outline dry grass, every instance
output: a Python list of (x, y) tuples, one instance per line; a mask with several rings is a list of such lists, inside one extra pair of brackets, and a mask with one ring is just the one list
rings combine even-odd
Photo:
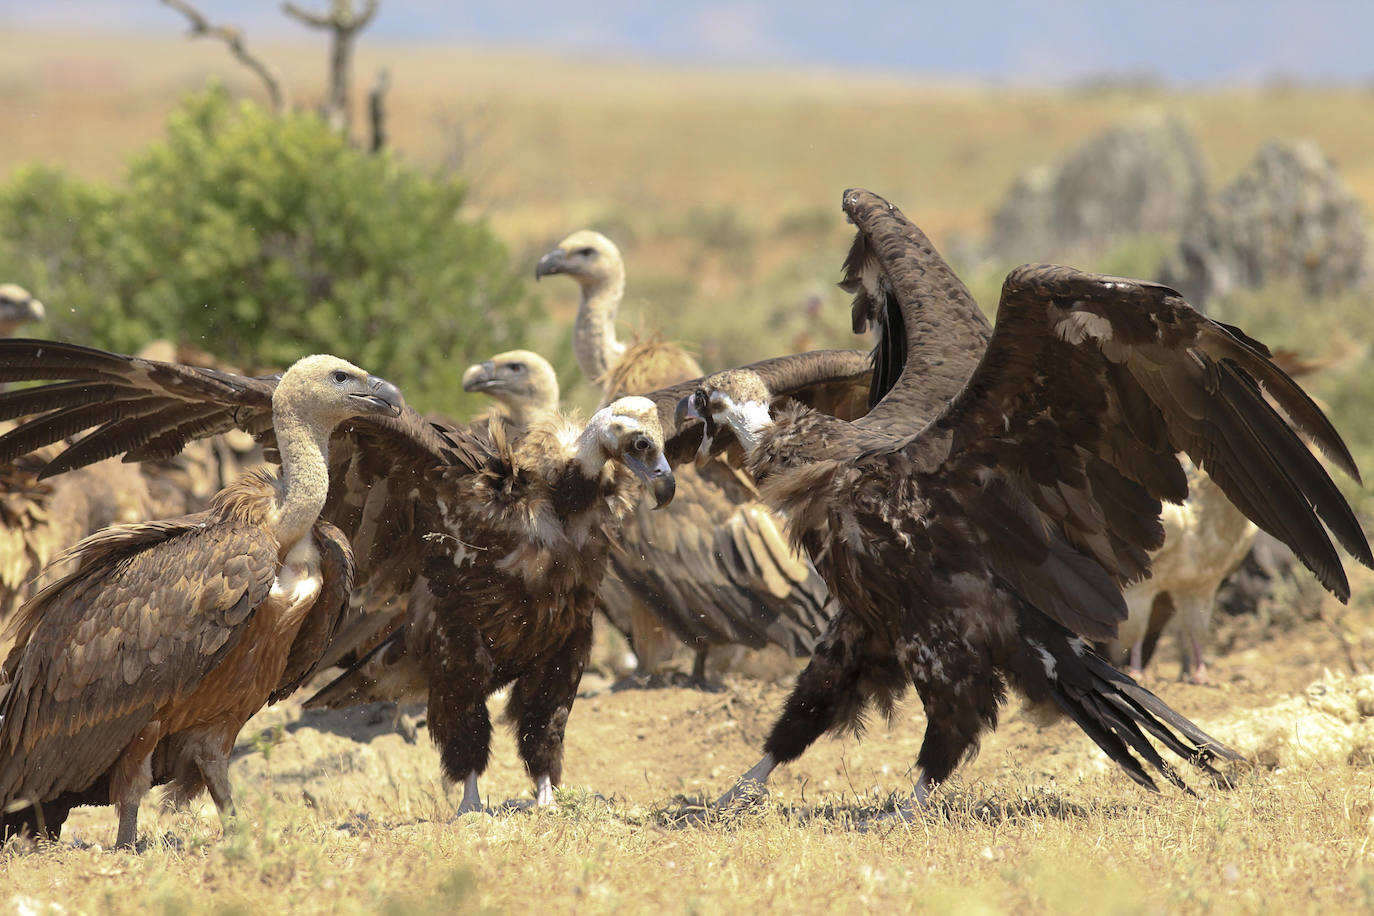
[[(0, 908), (18, 912), (430, 912), (437, 909), (586, 911), (1259, 912), (1369, 911), (1374, 905), (1374, 779), (1362, 713), (1322, 753), (1309, 753), (1307, 730), (1248, 738), (1247, 721), (1326, 714), (1302, 700), (1311, 681), (1374, 648), (1371, 577), (1358, 577), (1353, 607), (1340, 618), (1292, 623), (1280, 634), (1252, 626), (1229, 634), (1234, 650), (1214, 666), (1220, 689), (1158, 683), (1166, 700), (1264, 762), (1232, 791), (1150, 796), (1105, 767), (1088, 740), (1067, 724), (1041, 732), (1012, 713), (929, 816), (909, 826), (864, 824), (908, 786), (921, 731), (919, 709), (908, 703), (891, 730), (876, 726), (865, 740), (824, 740), (780, 775), (766, 804), (731, 820), (685, 818), (752, 763), (784, 688), (741, 679), (721, 696), (678, 690), (596, 694), (578, 702), (568, 732), (567, 789), (556, 812), (515, 811), (448, 822), (453, 806), (427, 739), (409, 746), (382, 723), (305, 719), (287, 703), (252, 724), (232, 770), (243, 828), (225, 839), (211, 808), (162, 814), (145, 804), (145, 834), (169, 840), (137, 856), (74, 846), (0, 853)], [(393, 134), (406, 157), (429, 166), (456, 163), (474, 180), (473, 201), (530, 267), (543, 247), (579, 225), (594, 224), (620, 241), (630, 263), (628, 324), (699, 342), (707, 365), (850, 339), (835, 281), (848, 236), (837, 206), (843, 187), (864, 184), (894, 199), (942, 245), (979, 227), (1013, 175), (1139, 107), (1168, 107), (1192, 116), (1221, 183), (1270, 135), (1311, 135), (1340, 160), (1346, 180), (1374, 210), (1374, 143), (1367, 129), (1368, 93), (1294, 90), (1060, 96), (799, 72), (718, 73), (581, 62), (474, 49), (388, 47), (363, 43), (361, 74), (383, 60), (394, 68)], [(0, 88), (8, 120), (0, 171), (35, 158), (91, 176), (115, 177), (124, 158), (154, 137), (177, 96), (214, 73), (254, 90), (217, 47), (178, 43), (172, 18), (166, 40), (6, 34)], [(1324, 353), (1332, 324), (1374, 333), (1360, 303), (1343, 303), (1295, 322), (1278, 297), (1255, 305), (1256, 330)], [(1367, 391), (1360, 355), (1315, 384), (1361, 440)], [(497, 801), (531, 796), (504, 732), (483, 788)], [(318, 77), (323, 52), (298, 45), (263, 48), (299, 87)], [(97, 809), (74, 815), (65, 841), (108, 844), (114, 836), (114, 813)], [(553, 284), (543, 291), (556, 322), (529, 332), (540, 345), (559, 346), (575, 292)], [(1001, 279), (993, 271), (970, 278), (985, 304)], [(818, 319), (803, 319), (797, 303), (813, 294), (823, 302)]]
[[(566, 789), (555, 812), (514, 810), (450, 821), (456, 803), (438, 777), (437, 755), (425, 736), (409, 745), (380, 717), (304, 717), (291, 702), (264, 712), (247, 728), (231, 771), (244, 823), (225, 839), (210, 805), (179, 813), (144, 805), (144, 835), (161, 840), (140, 855), (69, 846), (36, 850), (14, 846), (0, 856), (0, 906), (33, 913), (58, 904), (67, 912), (429, 912), (439, 908), (489, 911), (844, 912), (879, 909), (930, 912), (1354, 912), (1374, 906), (1374, 770), (1370, 767), (1372, 682), (1322, 674), (1343, 657), (1334, 628), (1319, 619), (1280, 632), (1245, 632), (1213, 667), (1220, 688), (1173, 683), (1171, 662), (1156, 669), (1154, 687), (1167, 700), (1258, 762), (1230, 792), (1201, 788), (1196, 799), (1171, 790), (1151, 796), (1114, 771), (1079, 731), (1065, 722), (1040, 731), (1011, 708), (978, 757), (939, 793), (934, 811), (909, 825), (874, 820), (908, 790), (921, 731), (920, 707), (908, 702), (891, 728), (877, 724), (863, 741), (822, 739), (803, 759), (779, 772), (768, 801), (730, 817), (702, 816), (701, 806), (751, 763), (785, 687), (738, 679), (723, 695), (675, 689), (613, 693), (593, 674), (569, 724)], [(507, 734), (500, 731), (483, 789), (498, 806), (527, 803), (531, 793)], [(1364, 600), (1347, 611), (1341, 626), (1358, 662), (1374, 651), (1374, 604)], [(113, 811), (92, 808), (74, 814), (65, 842), (109, 844), (115, 831)], [(1374, 576), (1359, 575), (1357, 593), (1368, 596)]]

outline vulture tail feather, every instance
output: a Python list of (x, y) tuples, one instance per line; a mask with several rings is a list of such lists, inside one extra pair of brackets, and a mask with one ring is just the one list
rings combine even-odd
[(1231, 781), (1211, 765), (1216, 759), (1241, 760), (1241, 755), (1209, 735), (1096, 654), (1088, 644), (1026, 602), (1021, 602), (1021, 631), (1026, 645), (1022, 687), (1033, 700), (1048, 698), (1079, 725), (1090, 738), (1134, 781), (1153, 792), (1158, 788), (1136, 754), (1174, 785), (1191, 794), (1191, 789), (1152, 744), (1147, 735), (1204, 773), (1216, 786), (1229, 787)]

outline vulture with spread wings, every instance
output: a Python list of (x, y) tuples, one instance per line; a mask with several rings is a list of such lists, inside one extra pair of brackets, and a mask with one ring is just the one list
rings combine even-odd
[[(591, 611), (619, 518), (637, 497), (638, 476), (660, 504), (671, 501), (675, 481), (664, 457), (659, 409), (643, 397), (617, 399), (583, 424), (555, 416), (510, 440), (504, 419), (465, 429), (434, 423), (407, 409), (398, 418), (373, 417), (340, 425), (329, 442), (328, 464), (315, 481), (328, 489), (319, 514), (352, 546), (356, 581), (374, 593), (427, 598), (410, 604), (434, 617), (427, 681), (430, 729), (448, 777), (466, 784), (462, 811), (480, 808), (476, 779), (487, 763), (491, 728), (485, 701), (490, 692), (513, 682), (507, 710), (540, 803), (550, 803), (561, 772), (563, 732), (590, 645)], [(269, 396), (278, 383), (44, 341), (0, 340), (0, 381), (65, 379), (69, 380), (0, 395), (0, 418), (39, 414), (0, 439), (0, 463), (87, 429), (93, 430), (46, 465), (45, 475), (118, 454), (130, 460), (162, 459), (177, 453), (187, 441), (235, 429), (268, 436), (273, 428)], [(294, 648), (277, 696), (318, 670), (338, 617), (325, 626), (302, 627)], [(121, 599), (140, 627), (176, 626), (176, 616), (142, 619), (135, 610), (161, 587), (131, 583)], [(172, 676), (160, 654), (141, 673), (135, 664), (120, 675), (133, 685)], [(373, 655), (343, 677), (358, 676)]]
[(851, 423), (799, 406), (777, 409), (766, 377), (738, 369), (708, 377), (680, 407), (680, 414), (702, 418), (707, 440), (734, 437), (766, 500), (786, 516), (792, 537), (807, 550), (840, 606), (765, 743), (763, 757), (720, 802), (757, 790), (776, 765), (794, 759), (825, 731), (858, 726), (869, 703), (888, 714), (904, 688), (914, 684), (928, 714), (915, 799), (919, 805), (995, 725), (1008, 688), (1071, 717), (1135, 782), (1156, 788), (1140, 757), (1178, 786), (1185, 785), (1146, 735), (1220, 780), (1212, 761), (1237, 756), (1093, 653), (1085, 640), (1110, 638), (1126, 612), (1120, 587), (1148, 573), (1149, 551), (1161, 546), (1160, 500), (1182, 501), (1188, 486), (1176, 452), (1187, 452), (1250, 518), (1289, 544), (1326, 587), (1344, 601), (1350, 593), (1342, 562), (1325, 529), (1361, 564), (1372, 564), (1367, 540), (1347, 501), (1298, 435), (1299, 430), (1345, 473), (1358, 474), (1348, 451), (1320, 408), (1270, 360), (1263, 344), (1195, 312), (1175, 291), (1156, 284), (1043, 265), (1021, 266), (1006, 277), (995, 329), (979, 362), (953, 400), (931, 419), (911, 405), (930, 403), (922, 389), (946, 341), (924, 337), (928, 310), (947, 310), (952, 273), (920, 232), (895, 208), (869, 191), (846, 191), (842, 206), (858, 230), (843, 286), (856, 294), (855, 310), (885, 322), (877, 365), (892, 370), (875, 384), (882, 398), (867, 415)]
[[(319, 518), (327, 495), (327, 444), (333, 428), (350, 417), (401, 413), (400, 393), (393, 386), (332, 355), (307, 357), (291, 367), (278, 382), (240, 378), (46, 343), (7, 341), (0, 375), (7, 381), (33, 378), (32, 361), (58, 365), (71, 382), (4, 394), (6, 417), (68, 404), (3, 436), (6, 460), (103, 420), (119, 425), (95, 379), (112, 376), (137, 395), (129, 414), (175, 416), (169, 429), (190, 421), (185, 398), (223, 400), (271, 425), (282, 460), (281, 474), (250, 472), (220, 492), (208, 510), (181, 518), (106, 528), (70, 550), (74, 570), (54, 579), (20, 608), (9, 624), (14, 646), (3, 664), (5, 694), (0, 703), (0, 801), (5, 835), (27, 829), (56, 838), (71, 806), (113, 803), (119, 811), (118, 846), (135, 844), (139, 802), (155, 782), (172, 781), (174, 797), (185, 801), (207, 788), (224, 818), (233, 812), (227, 769), (229, 752), (242, 725), (277, 692), (291, 689), (309, 670), (347, 600), (352, 572), (351, 553), (338, 528)], [(106, 426), (121, 449), (156, 453), (170, 444), (153, 436), (126, 437)], [(89, 439), (55, 459), (93, 458)]]

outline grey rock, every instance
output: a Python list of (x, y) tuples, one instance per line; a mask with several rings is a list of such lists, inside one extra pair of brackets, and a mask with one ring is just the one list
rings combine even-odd
[(1206, 166), (1196, 136), (1188, 124), (1177, 116), (1152, 113), (1138, 116), (1093, 136), (1057, 165), (1039, 167), (1021, 174), (995, 212), (986, 256), (1005, 263), (1091, 258), (1137, 236), (1177, 233), (1203, 209), (1207, 190)]
[(1179, 290), (1196, 307), (1216, 302), (1239, 290), (1258, 288), (1276, 281), (1295, 283), (1302, 292), (1313, 298), (1327, 297), (1366, 285), (1372, 272), (1367, 220), (1358, 201), (1343, 183), (1335, 167), (1312, 140), (1270, 140), (1261, 147), (1251, 165), (1217, 195), (1183, 233), (1177, 252), (1162, 266), (1159, 279)]

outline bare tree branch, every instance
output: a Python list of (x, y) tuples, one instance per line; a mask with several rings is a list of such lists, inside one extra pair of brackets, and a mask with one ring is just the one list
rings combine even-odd
[(371, 138), (370, 151), (374, 153), (378, 152), (384, 148), (387, 140), (386, 127), (385, 97), (390, 85), (390, 76), (388, 68), (381, 68), (378, 73), (376, 80), (369, 94), (369, 112), (371, 127)]
[(322, 109), (328, 124), (346, 135), (350, 130), (351, 114), (349, 103), (351, 85), (351, 64), (353, 45), (358, 33), (369, 24), (379, 8), (379, 0), (365, 0), (361, 10), (356, 9), (353, 0), (332, 0), (329, 13), (314, 13), (304, 9), (290, 0), (286, 0), (281, 7), (284, 13), (309, 26), (329, 29), (333, 32), (329, 93)]
[(274, 111), (280, 115), (287, 111), (290, 103), (280, 77), (273, 68), (246, 48), (241, 31), (237, 27), (225, 25), (214, 25), (198, 10), (185, 0), (162, 0), (162, 3), (182, 13), (190, 23), (189, 37), (209, 37), (222, 41), (236, 58), (256, 74), (264, 84)]

